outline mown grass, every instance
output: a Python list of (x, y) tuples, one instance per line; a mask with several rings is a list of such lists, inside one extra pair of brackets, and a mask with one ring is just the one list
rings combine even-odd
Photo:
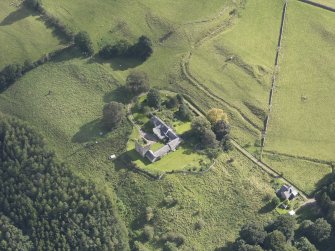
[(37, 13), (32, 12), (23, 6), (19, 7), (21, 1), (3, 0), (0, 3), (0, 48), (1, 46), (0, 55), (0, 70), (6, 65), (12, 63), (23, 63), (26, 59), (36, 60), (46, 53), (53, 51), (60, 46), (60, 41), (53, 35), (52, 30), (47, 28), (43, 22), (39, 20)]
[(306, 194), (311, 194), (321, 187), (325, 182), (325, 178), (332, 171), (329, 165), (317, 163), (305, 160), (290, 157), (282, 156), (271, 154), (263, 154), (263, 161), (267, 163), (279, 173), (282, 173), (284, 177), (293, 182), (299, 189), (303, 190)]
[(333, 69), (335, 65), (333, 54), (335, 47), (335, 17), (334, 13), (299, 2), (290, 2), (288, 10), (287, 22), (285, 28), (279, 75), (277, 83), (278, 87), (274, 95), (273, 111), (270, 122), (266, 145), (266, 149), (289, 154), (331, 161), (335, 160), (335, 119), (332, 107), (335, 105), (333, 96), (335, 76)]

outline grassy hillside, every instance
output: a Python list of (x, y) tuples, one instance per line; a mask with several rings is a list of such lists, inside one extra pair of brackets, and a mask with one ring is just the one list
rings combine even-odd
[(27, 59), (35, 60), (39, 58), (44, 54), (53, 50), (60, 46), (59, 40), (53, 35), (52, 30), (47, 28), (37, 15), (23, 6), (18, 5), (22, 1), (2, 0), (0, 3), (0, 44), (1, 48), (0, 55), (0, 69), (7, 64), (12, 63), (21, 63)]
[[(202, 176), (189, 176), (177, 175), (167, 176), (164, 180), (156, 181), (150, 180), (125, 168), (123, 164), (110, 162), (107, 157), (111, 154), (121, 155), (126, 147), (127, 139), (132, 129), (126, 121), (117, 129), (110, 133), (100, 136), (101, 128), (99, 122), (102, 107), (105, 102), (112, 100), (119, 100), (118, 83), (110, 72), (109, 68), (77, 58), (64, 60), (60, 58), (57, 62), (48, 63), (28, 73), (19, 81), (5, 92), (0, 95), (0, 106), (2, 111), (14, 115), (27, 121), (35, 126), (46, 136), (48, 145), (54, 149), (59, 157), (73, 166), (76, 173), (82, 177), (94, 181), (98, 188), (106, 191), (114, 200), (114, 189), (118, 197), (118, 206), (119, 210), (130, 229), (139, 230), (143, 228), (143, 214), (146, 206), (151, 206), (154, 210), (156, 216), (153, 224), (158, 237), (169, 231), (177, 232), (186, 236), (186, 245), (200, 249), (208, 248), (212, 249), (226, 244), (234, 239), (241, 225), (252, 219), (257, 218), (263, 220), (271, 218), (271, 214), (256, 214), (266, 203), (267, 199), (273, 196), (273, 191), (269, 184), (269, 177), (261, 172), (250, 162), (235, 152), (221, 157), (212, 171)], [(178, 204), (174, 207), (163, 206), (162, 201), (169, 195), (178, 200)], [(195, 223), (201, 219), (207, 223), (202, 230), (195, 230)], [(145, 245), (156, 248), (159, 243), (154, 241)], [(236, 160), (231, 164), (225, 163), (231, 158)], [(48, 81), (43, 77), (48, 73)]]
[(335, 2), (331, 0), (315, 0), (313, 1), (327, 6), (335, 8)]
[(278, 79), (278, 87), (274, 97), (274, 107), (270, 123), (267, 140), (266, 149), (286, 153), (319, 159), (334, 160), (335, 139), (335, 121), (332, 108), (335, 104), (331, 93), (335, 92), (334, 86), (335, 76), (333, 69), (335, 65), (333, 56), (335, 36), (335, 14), (315, 7), (298, 2), (290, 2), (288, 10), (287, 24), (285, 28), (282, 54)]
[(288, 179), (294, 183), (298, 188), (302, 190), (308, 194), (312, 194), (325, 183), (325, 177), (333, 171), (329, 165), (317, 163), (309, 161), (291, 157), (281, 156), (274, 154), (263, 154), (263, 161), (267, 163), (275, 169), (278, 173), (282, 173), (284, 177)]
[[(267, 1), (260, 0), (256, 1), (247, 1), (243, 7), (230, 17), (230, 21), (225, 28), (211, 39), (205, 41), (198, 47), (194, 49), (189, 61), (189, 66), (190, 74), (213, 93), (228, 102), (231, 106), (227, 109), (235, 108), (242, 114), (250, 119), (259, 128), (263, 128), (263, 122), (266, 116), (268, 99), (279, 33), (280, 24), (283, 5), (283, 1)], [(270, 21), (264, 23), (265, 19)]]

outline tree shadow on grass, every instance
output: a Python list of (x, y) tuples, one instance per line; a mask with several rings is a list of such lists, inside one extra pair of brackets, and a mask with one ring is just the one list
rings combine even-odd
[(52, 62), (63, 62), (71, 60), (75, 58), (83, 58), (83, 56), (77, 48), (73, 46), (71, 46), (62, 50), (62, 52), (52, 58)]
[(22, 5), (22, 6), (13, 12), (11, 13), (1, 21), (0, 26), (5, 26), (10, 25), (16, 22), (24, 19), (28, 17), (29, 16), (35, 15), (37, 14), (33, 12)]
[(134, 96), (131, 96), (124, 86), (119, 86), (118, 88), (110, 92), (105, 94), (103, 98), (104, 102), (108, 103), (112, 101), (114, 101), (125, 104), (129, 104), (131, 101), (133, 97)]
[(315, 196), (315, 195), (319, 190), (321, 188), (326, 185), (328, 185), (333, 179), (334, 181), (335, 175), (335, 174), (331, 173), (330, 173), (326, 175), (321, 179), (317, 182), (316, 186), (316, 190), (311, 193), (310, 196)]
[(112, 59), (108, 60), (103, 59), (97, 54), (89, 60), (89, 64), (90, 63), (109, 64), (114, 71), (125, 71), (129, 69), (135, 68), (145, 62), (137, 59), (126, 57), (116, 57)]
[(271, 202), (271, 201), (269, 202), (261, 208), (259, 209), (258, 213), (263, 214), (265, 214), (270, 212), (275, 209), (274, 208), (274, 207)]
[(106, 134), (107, 132), (103, 127), (100, 119), (96, 119), (96, 120), (90, 122), (82, 126), (78, 132), (72, 137), (72, 142), (77, 143), (84, 143), (88, 142), (93, 141)]

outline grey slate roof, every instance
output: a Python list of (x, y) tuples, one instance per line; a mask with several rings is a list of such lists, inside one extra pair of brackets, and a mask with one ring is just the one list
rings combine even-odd
[(277, 193), (281, 198), (286, 199), (291, 199), (295, 198), (298, 194), (299, 193), (293, 186), (283, 185), (277, 192)]

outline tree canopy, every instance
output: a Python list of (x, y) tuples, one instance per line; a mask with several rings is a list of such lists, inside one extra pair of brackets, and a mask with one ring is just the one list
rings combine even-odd
[(113, 101), (104, 106), (103, 111), (103, 123), (106, 129), (110, 130), (111, 129), (117, 126), (122, 120), (124, 118), (126, 114), (125, 109), (123, 104)]
[(36, 131), (20, 121), (0, 116), (0, 213), (9, 219), (0, 218), (0, 227), (1, 231), (0, 238), (0, 245), (8, 245), (8, 238), (18, 239), (18, 243), (9, 244), (29, 247), (31, 241), (33, 250), (128, 250), (126, 229), (114, 211), (114, 206), (108, 196), (96, 189), (93, 183), (81, 179), (73, 174), (68, 166), (59, 162), (53, 153), (47, 150), (42, 137)]
[(93, 44), (87, 32), (83, 31), (82, 31), (75, 35), (75, 36), (74, 40), (75, 44), (80, 51), (84, 54), (90, 56), (94, 54), (94, 51)]
[(138, 95), (149, 90), (149, 80), (147, 75), (145, 72), (137, 71), (132, 71), (128, 76), (126, 80), (126, 89), (133, 95)]
[(222, 120), (227, 124), (229, 123), (228, 121), (228, 117), (226, 113), (221, 109), (215, 108), (211, 108), (207, 113), (207, 118), (212, 125), (216, 123), (217, 121)]

